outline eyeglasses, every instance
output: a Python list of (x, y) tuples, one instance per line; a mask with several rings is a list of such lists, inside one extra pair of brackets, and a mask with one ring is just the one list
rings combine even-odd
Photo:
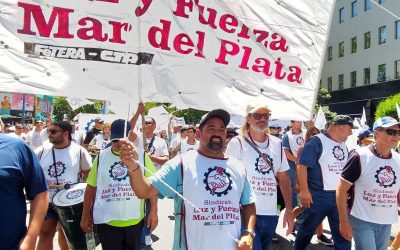
[(381, 129), (381, 131), (383, 131), (387, 134), (391, 136), (393, 136), (400, 135), (400, 130), (392, 129)]
[(145, 122), (145, 125), (153, 124), (153, 122)]
[(269, 113), (260, 114), (258, 113), (252, 113), (254, 114), (249, 114), (256, 120), (261, 120), (263, 117), (266, 121), (267, 120), (271, 117), (271, 114)]
[(47, 129), (47, 133), (50, 134), (54, 135), (55, 134), (58, 132), (63, 132), (63, 130), (49, 129)]

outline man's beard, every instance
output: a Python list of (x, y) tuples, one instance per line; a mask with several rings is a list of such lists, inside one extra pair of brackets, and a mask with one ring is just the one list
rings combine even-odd
[[(212, 136), (210, 139), (209, 143), (207, 144), (207, 148), (213, 151), (219, 152), (223, 150), (224, 146), (223, 148), (223, 141), (221, 137), (217, 136)], [(219, 141), (213, 141), (213, 139), (219, 139)]]
[(63, 137), (57, 137), (53, 138), (49, 138), (49, 140), (52, 144), (56, 145), (61, 144), (64, 142)]

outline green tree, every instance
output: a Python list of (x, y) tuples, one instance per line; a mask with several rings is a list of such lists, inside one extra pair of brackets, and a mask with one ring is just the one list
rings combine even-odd
[(375, 119), (385, 116), (390, 116), (397, 119), (399, 118), (397, 113), (396, 104), (400, 104), (400, 93), (389, 97), (383, 100), (379, 103), (375, 112)]
[(314, 109), (314, 115), (317, 114), (318, 110), (321, 105), (326, 118), (328, 121), (333, 119), (337, 114), (334, 112), (330, 111), (329, 106), (322, 104), (325, 103), (331, 99), (331, 95), (328, 89), (321, 87), (318, 91), (316, 103)]
[(53, 105), (53, 111), (54, 119), (58, 121), (64, 120), (63, 119), (65, 114), (69, 119), (73, 119), (77, 114), (81, 113), (85, 113), (100, 114), (101, 111), (103, 107), (103, 101), (99, 100), (90, 100), (94, 103), (93, 104), (87, 105), (85, 105), (79, 108), (74, 111), (70, 106), (66, 98), (67, 97), (61, 97), (59, 96), (54, 98)]

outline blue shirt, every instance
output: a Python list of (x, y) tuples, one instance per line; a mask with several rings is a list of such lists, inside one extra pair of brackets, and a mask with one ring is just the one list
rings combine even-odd
[(322, 142), (317, 136), (313, 136), (306, 142), (299, 158), (299, 164), (303, 165), (307, 167), (307, 173), (308, 185), (310, 192), (316, 192), (323, 191), (323, 185), (321, 167), (319, 163), (319, 159), (322, 154)]
[[(164, 182), (169, 185), (172, 189), (176, 191), (182, 195), (183, 191), (183, 188), (181, 172), (181, 167), (180, 163), (181, 157), (175, 157), (163, 165), (161, 169), (156, 172), (149, 180), (152, 185), (159, 191), (159, 198), (170, 197), (174, 198), (174, 210), (176, 215), (175, 220), (173, 249), (186, 249), (185, 240), (184, 242), (183, 228), (181, 228), (181, 219), (183, 219), (180, 214), (181, 212), (181, 208), (182, 200), (179, 196), (163, 183)], [(245, 175), (245, 181), (242, 193), (240, 199), (240, 204), (245, 205), (250, 204), (255, 202), (255, 195)]]
[(27, 212), (24, 191), (25, 190), (27, 199), (32, 200), (37, 194), (47, 190), (47, 186), (44, 175), (39, 162), (36, 156), (29, 146), (20, 139), (0, 134), (0, 205), (1, 209), (0, 218), (0, 249), (18, 249), (20, 240), (22, 240), (26, 232), (26, 218)]
[[(288, 149), (292, 154), (292, 152), (290, 148), (289, 139), (287, 134), (284, 134), (282, 138), (282, 144), (284, 149)], [(292, 161), (288, 159), (289, 160), (287, 160), (291, 169), (295, 169), (296, 167), (295, 163)]]

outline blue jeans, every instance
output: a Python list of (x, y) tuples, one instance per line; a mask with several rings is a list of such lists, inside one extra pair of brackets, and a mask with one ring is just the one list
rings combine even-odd
[(339, 229), (339, 217), (337, 207), (336, 205), (335, 192), (330, 192), (322, 191), (313, 193), (312, 194), (313, 202), (309, 208), (305, 209), (302, 215), (303, 222), (299, 226), (298, 231), (295, 242), (294, 249), (297, 250), (302, 250), (306, 249), (312, 238), (318, 225), (322, 222), (325, 217), (328, 217), (328, 219), (333, 239), (335, 249), (346, 250), (351, 250), (351, 242), (344, 239), (341, 235)]
[(294, 164), (290, 161), (288, 161), (290, 168), (288, 172), (289, 177), (291, 181), (292, 199), (292, 206), (293, 208), (297, 206), (298, 204), (298, 195), (295, 188), (296, 184), (296, 165)]
[(365, 250), (387, 250), (390, 238), (391, 228), (391, 224), (378, 224), (362, 220), (350, 215), (349, 217), (350, 223), (352, 227), (353, 235), (355, 243), (355, 248)]
[(256, 218), (256, 222), (255, 231), (256, 235), (253, 244), (253, 249), (256, 250), (266, 250), (268, 249), (274, 235), (278, 222), (278, 216), (261, 215), (257, 215)]

